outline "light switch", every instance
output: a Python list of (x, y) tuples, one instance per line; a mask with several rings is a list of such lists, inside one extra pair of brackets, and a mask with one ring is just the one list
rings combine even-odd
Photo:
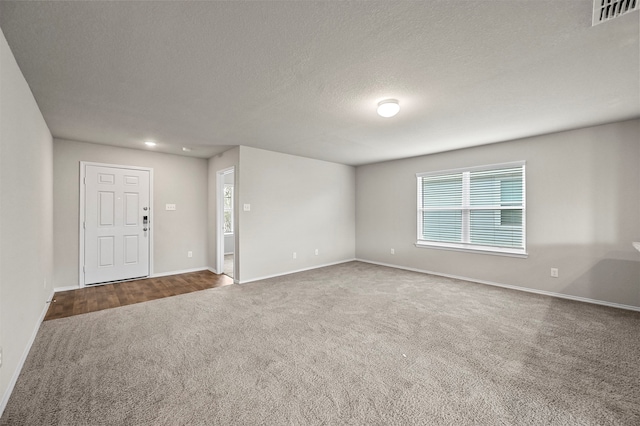
[(250, 211), (251, 206), (249, 205), (251, 204), (244, 204), (243, 209), (245, 211)]
[(176, 204), (166, 204), (166, 210), (169, 211), (175, 211), (176, 209)]

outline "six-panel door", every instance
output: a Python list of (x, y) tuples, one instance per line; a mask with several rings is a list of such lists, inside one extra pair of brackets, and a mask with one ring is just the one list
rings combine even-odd
[(85, 285), (148, 276), (149, 272), (149, 249), (150, 215), (149, 203), (150, 175), (149, 170), (143, 170), (87, 165), (85, 171), (85, 263), (84, 267)]

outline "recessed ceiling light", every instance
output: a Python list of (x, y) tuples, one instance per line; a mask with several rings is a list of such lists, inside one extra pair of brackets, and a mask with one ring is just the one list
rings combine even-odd
[(193, 150), (190, 148), (186, 147), (182, 147), (182, 151), (186, 152), (190, 152)]
[(148, 141), (144, 141), (145, 145), (152, 147), (152, 146), (156, 146), (156, 142), (149, 140)]
[(395, 116), (399, 112), (400, 108), (398, 101), (394, 99), (388, 99), (382, 101), (378, 103), (377, 113), (381, 116), (387, 118)]

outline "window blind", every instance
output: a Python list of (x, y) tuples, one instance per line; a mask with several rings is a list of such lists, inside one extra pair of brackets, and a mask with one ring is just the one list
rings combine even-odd
[(456, 248), (521, 254), (525, 254), (525, 166), (522, 162), (503, 165), (482, 167), (435, 173), (418, 174), (418, 245), (440, 246), (446, 248)]

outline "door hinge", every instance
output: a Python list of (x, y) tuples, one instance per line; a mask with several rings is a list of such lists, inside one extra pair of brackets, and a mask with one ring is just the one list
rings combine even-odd
[(86, 273), (86, 266), (83, 266), (83, 273)]
[(86, 177), (84, 177), (83, 180), (83, 184), (86, 185)]
[(86, 222), (87, 221), (83, 222), (83, 228), (86, 229)]

